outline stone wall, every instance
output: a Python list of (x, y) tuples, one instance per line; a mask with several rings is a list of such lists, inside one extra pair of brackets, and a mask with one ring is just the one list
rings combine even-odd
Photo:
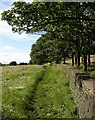
[(85, 75), (84, 73), (80, 73), (76, 68), (71, 67), (67, 65), (64, 65), (67, 75), (68, 80), (69, 78), (69, 85), (74, 97), (74, 99), (78, 109), (80, 119), (81, 118), (91, 118), (95, 119), (95, 98), (94, 94), (95, 86), (94, 88), (95, 83), (95, 79), (90, 79), (88, 75), (88, 78), (87, 75), (83, 78), (87, 78), (88, 79), (84, 79), (81, 77)]

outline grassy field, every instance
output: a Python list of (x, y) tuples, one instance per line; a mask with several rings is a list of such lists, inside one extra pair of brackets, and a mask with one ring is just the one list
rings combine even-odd
[(8, 118), (18, 118), (16, 119), (25, 118), (42, 118), (78, 118), (78, 116), (77, 109), (70, 91), (69, 87), (69, 83), (66, 77), (63, 67), (59, 65), (51, 66), (47, 66), (43, 65), (43, 66), (32, 65), (30, 66), (21, 66), (11, 67), (9, 66), (3, 67), (3, 84), (2, 89), (2, 107), (3, 119), (7, 117)]

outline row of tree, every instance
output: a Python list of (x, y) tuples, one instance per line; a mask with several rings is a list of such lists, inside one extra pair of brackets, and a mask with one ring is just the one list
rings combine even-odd
[(38, 39), (36, 43), (32, 45), (31, 53), (30, 54), (32, 63), (39, 64), (55, 61), (58, 63), (63, 59), (65, 64), (65, 58), (71, 56), (72, 60), (72, 65), (77, 64), (75, 65), (80, 66), (80, 59), (81, 55), (83, 57), (84, 65), (84, 71), (87, 71), (87, 57), (88, 59), (88, 63), (90, 66), (90, 56), (91, 54), (95, 54), (95, 2), (44, 2), (35, 2), (31, 3), (19, 2), (13, 2), (13, 7), (9, 10), (3, 12), (2, 15), (2, 20), (7, 20), (8, 24), (12, 26), (12, 30), (15, 32), (21, 33), (26, 30), (26, 33), (39, 33), (44, 32), (44, 35), (43, 35)]
[(28, 63), (26, 63), (22, 62), (18, 64), (17, 63), (16, 61), (12, 61), (8, 64), (11, 66), (22, 65), (28, 65)]
[(64, 43), (64, 40), (57, 39), (52, 37), (51, 35), (50, 37), (50, 33), (48, 36), (48, 32), (47, 34), (43, 35), (38, 39), (36, 43), (32, 45), (31, 53), (30, 54), (31, 60), (33, 64), (41, 64), (49, 62), (51, 62), (55, 61), (57, 63), (61, 63), (59, 62), (64, 61), (65, 64), (65, 58), (70, 57), (69, 52), (69, 50), (68, 45), (66, 48), (66, 43)]
[(4, 66), (8, 65), (12, 66), (21, 65), (27, 65), (31, 63), (26, 63), (22, 62), (18, 64), (17, 63), (16, 61), (12, 61), (8, 64), (4, 64), (0, 63), (0, 66)]

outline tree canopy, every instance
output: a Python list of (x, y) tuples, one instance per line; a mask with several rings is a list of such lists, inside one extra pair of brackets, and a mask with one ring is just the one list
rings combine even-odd
[(89, 56), (95, 52), (95, 2), (44, 2), (35, 2), (31, 3), (21, 2), (13, 2), (13, 7), (9, 10), (3, 12), (2, 15), (2, 20), (7, 20), (8, 24), (12, 26), (12, 31), (15, 32), (21, 33), (25, 31), (27, 32), (25, 33), (45, 32), (45, 35), (42, 35), (40, 39), (34, 44), (33, 43), (30, 55), (33, 62), (39, 64), (44, 63), (50, 61), (54, 61), (58, 62), (64, 59), (64, 64), (65, 62), (65, 57), (69, 57), (70, 53), (72, 57), (72, 65), (74, 65), (74, 54), (76, 57), (76, 63), (79, 67), (80, 63), (80, 56), (83, 56), (84, 60), (85, 72), (87, 69), (87, 55)]

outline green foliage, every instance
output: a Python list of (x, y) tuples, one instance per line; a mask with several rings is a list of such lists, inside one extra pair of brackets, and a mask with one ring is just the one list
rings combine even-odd
[(93, 77), (95, 78), (95, 71), (91, 71), (89, 74)]
[(95, 78), (95, 63), (94, 63), (89, 66), (88, 67), (88, 74), (93, 77)]
[(32, 45), (31, 53), (30, 54), (32, 63), (35, 64), (42, 64), (44, 63), (56, 61), (56, 63), (59, 63), (64, 57), (68, 57), (68, 52), (69, 48), (67, 45), (67, 48), (65, 48), (67, 44), (65, 43), (67, 42), (63, 42), (65, 41), (61, 39), (59, 40), (49, 36), (51, 35), (47, 33), (48, 34), (43, 35), (37, 40), (35, 44)]
[[(87, 68), (87, 55), (95, 52), (95, 11), (94, 6), (95, 8), (95, 2), (45, 2), (34, 2), (30, 3), (20, 2), (13, 2), (13, 7), (9, 10), (3, 12), (2, 15), (2, 20), (6, 20), (12, 27), (13, 32), (16, 32), (21, 33), (25, 31), (26, 33), (45, 32), (45, 37), (42, 36), (38, 42), (32, 46), (32, 50), (30, 54), (31, 58), (31, 61), (35, 64), (42, 64), (48, 61), (54, 61), (54, 59), (57, 63), (60, 62), (63, 57), (65, 62), (65, 57), (75, 53), (76, 54), (76, 58), (78, 59), (76, 63), (79, 67), (80, 63), (80, 55), (84, 55), (84, 69), (86, 72)], [(45, 39), (48, 39), (48, 44), (47, 42)], [(42, 41), (45, 40), (43, 45)], [(49, 43), (51, 45), (48, 47)], [(45, 48), (49, 48), (49, 50), (47, 49)]]

